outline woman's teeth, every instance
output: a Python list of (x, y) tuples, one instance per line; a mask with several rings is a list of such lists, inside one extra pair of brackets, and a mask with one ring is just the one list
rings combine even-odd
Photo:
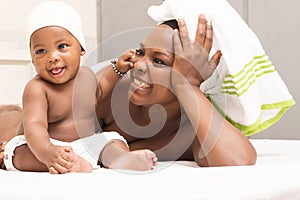
[(136, 84), (140, 87), (144, 89), (150, 88), (150, 85), (144, 82), (142, 82), (136, 79), (134, 79), (135, 84)]

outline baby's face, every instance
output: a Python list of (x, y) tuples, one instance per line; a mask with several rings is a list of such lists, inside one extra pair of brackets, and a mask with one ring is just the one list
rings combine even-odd
[(35, 67), (37, 74), (43, 79), (49, 82), (57, 84), (61, 84), (73, 79), (76, 75), (79, 69), (80, 63), (80, 57), (85, 53), (81, 49), (80, 45), (76, 38), (69, 32), (65, 29), (61, 27), (55, 26), (49, 26), (37, 30), (31, 35), (30, 44), (30, 51), (33, 63)]

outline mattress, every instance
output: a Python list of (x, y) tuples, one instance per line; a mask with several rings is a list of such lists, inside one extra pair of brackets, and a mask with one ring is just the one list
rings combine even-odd
[(126, 170), (114, 170), (101, 168), (93, 170), (93, 173), (72, 173), (60, 175), (52, 175), (48, 173), (26, 172), (11, 172), (0, 169), (0, 199), (52, 199), (119, 199), (142, 200), (154, 199), (171, 200), (178, 199), (182, 200), (207, 199), (233, 200), (237, 199), (244, 200), (270, 200), (276, 199), (281, 200), (300, 199), (300, 140), (278, 140), (252, 139), (251, 141), (258, 153), (257, 165), (251, 166), (215, 167), (198, 167), (196, 163), (187, 161), (165, 162), (159, 162), (159, 165), (153, 170), (146, 172), (141, 172)]

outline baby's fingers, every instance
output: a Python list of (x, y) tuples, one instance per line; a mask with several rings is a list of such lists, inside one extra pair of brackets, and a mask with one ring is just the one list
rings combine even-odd
[(129, 61), (131, 59), (135, 58), (136, 50), (134, 49), (130, 49), (128, 50), (123, 54), (120, 56), (118, 60), (123, 61)]
[(59, 174), (59, 173), (54, 167), (50, 167), (49, 169), (49, 173), (52, 174)]
[(52, 174), (64, 174), (70, 172), (70, 169), (64, 167), (57, 163), (54, 163), (53, 166), (49, 167), (49, 172)]

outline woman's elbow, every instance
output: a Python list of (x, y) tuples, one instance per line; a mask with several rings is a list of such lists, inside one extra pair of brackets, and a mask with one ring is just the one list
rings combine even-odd
[(255, 165), (257, 160), (257, 154), (255, 150), (254, 149), (249, 152), (247, 152), (243, 155), (241, 155), (240, 159), (237, 159), (234, 164), (234, 166), (242, 166), (251, 165)]

